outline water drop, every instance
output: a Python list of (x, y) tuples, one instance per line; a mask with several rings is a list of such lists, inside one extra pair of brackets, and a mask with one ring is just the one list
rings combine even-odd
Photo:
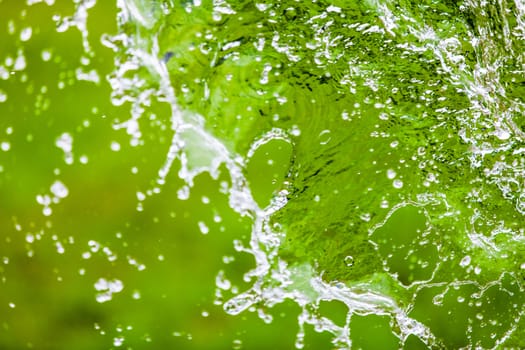
[(233, 349), (237, 350), (242, 349), (242, 341), (239, 339), (235, 339), (234, 341), (233, 339), (232, 349)]
[(395, 178), (397, 174), (396, 173), (393, 169), (388, 169), (387, 172), (387, 178), (392, 180), (393, 179)]
[(199, 222), (198, 223), (199, 229), (202, 234), (207, 234), (209, 233), (209, 229), (207, 225), (203, 222), (201, 221)]
[(397, 179), (393, 181), (393, 187), (397, 189), (401, 189), (403, 186), (403, 181), (402, 181), (398, 179)]
[(124, 341), (124, 337), (120, 336), (119, 337), (115, 337), (113, 341), (113, 345), (117, 347), (118, 347), (122, 346)]
[(55, 244), (57, 251), (59, 254), (63, 254), (65, 251), (65, 250), (63, 246), (60, 242), (56, 242)]
[(114, 141), (112, 142), (111, 143), (110, 147), (112, 151), (116, 152), (120, 151), (121, 147), (121, 146), (118, 142)]
[(327, 129), (328, 130), (323, 130), (319, 135), (319, 139), (320, 139), (319, 143), (322, 145), (325, 145), (329, 143), (331, 139), (330, 132), (331, 134), (331, 131)]
[(326, 10), (328, 12), (342, 13), (341, 12), (341, 8), (333, 5), (329, 5)]
[(50, 60), (52, 56), (51, 51), (47, 49), (43, 49), (41, 53), (41, 57), (44, 62), (46, 62)]
[(346, 256), (344, 260), (345, 264), (347, 267), (351, 267), (354, 266), (354, 258), (351, 256)]
[(61, 181), (57, 180), (51, 185), (50, 190), (56, 197), (61, 199), (67, 197), (69, 193), (69, 191), (68, 189)]
[(190, 194), (190, 190), (189, 186), (183, 186), (182, 188), (177, 191), (177, 196), (179, 200), (186, 200), (189, 198)]
[(471, 257), (468, 255), (467, 255), (461, 260), (460, 265), (462, 267), (467, 267), (471, 262)]
[(435, 296), (434, 296), (432, 300), (433, 304), (437, 306), (442, 306), (443, 304), (444, 295), (443, 294), (439, 294)]
[(32, 34), (32, 29), (31, 27), (27, 27), (23, 29), (22, 29), (20, 33), (20, 40), (24, 42), (27, 41), (31, 38)]
[(72, 164), (73, 162), (72, 150), (73, 144), (73, 140), (72, 136), (68, 133), (63, 133), (56, 139), (55, 144), (55, 145), (63, 151), (65, 156), (65, 160), (67, 164)]
[(9, 142), (5, 141), (0, 144), (0, 149), (5, 152), (9, 151), (11, 147), (11, 144)]
[(292, 126), (292, 127), (290, 131), (290, 134), (296, 137), (299, 137), (301, 133), (301, 132), (298, 126), (296, 125)]

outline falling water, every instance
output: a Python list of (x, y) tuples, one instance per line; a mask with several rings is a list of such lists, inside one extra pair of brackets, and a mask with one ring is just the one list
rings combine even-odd
[[(125, 131), (133, 148), (155, 139), (154, 127), (169, 137), (167, 150), (156, 164), (148, 184), (134, 192), (137, 211), (142, 211), (174, 181), (180, 181), (176, 199), (183, 201), (195, 196), (195, 183), (204, 173), (222, 184), (220, 190), (227, 195), (230, 208), (251, 223), (247, 241), (232, 241), (236, 251), (249, 256), (255, 264), (244, 272), (245, 287), (235, 288), (224, 268), (216, 267), (216, 302), (231, 316), (254, 312), (265, 322), (279, 323), (272, 309), (290, 301), (299, 308), (295, 347), (308, 346), (308, 325), (316, 332), (328, 332), (335, 348), (370, 347), (374, 340), (362, 340), (363, 329), (374, 328), (392, 348), (490, 348), (523, 347), (525, 252), (524, 124), (525, 4), (520, 0), (441, 2), (365, 1), (278, 1), (263, 3), (244, 1), (174, 1), (118, 0), (116, 32), (100, 34), (102, 44), (113, 51), (114, 65), (105, 77), (111, 88), (109, 99), (115, 107), (130, 106), (128, 114), (114, 118), (113, 132)], [(58, 32), (79, 29), (84, 61), (95, 60), (88, 25), (96, 1), (76, 1), (74, 16), (56, 19)], [(36, 195), (43, 216), (51, 216), (63, 200), (75, 194), (65, 181), (58, 178)], [(89, 167), (87, 155), (78, 157), (73, 133), (66, 129), (52, 141), (67, 165), (78, 161)], [(126, 281), (101, 277), (93, 284), (96, 301), (105, 303), (124, 290)], [(24, 52), (5, 60), (0, 70), (6, 80), (25, 69)], [(85, 259), (101, 251), (109, 260), (118, 258), (111, 248), (92, 238)], [(98, 84), (104, 79), (98, 71), (78, 68), (75, 79)], [(325, 313), (327, 304), (343, 306), (344, 321)], [(19, 31), (21, 45), (35, 35), (30, 26)], [(209, 237), (210, 225), (203, 219), (198, 222), (198, 231)], [(129, 255), (126, 261), (141, 272), (147, 266)], [(156, 108), (167, 108), (166, 119), (150, 117)], [(12, 152), (8, 136), (0, 145), (3, 152)], [(0, 87), (0, 100), (10, 101), (9, 91)], [(114, 140), (107, 152), (120, 152), (121, 144)], [(121, 346), (125, 339), (117, 336), (113, 346)], [(44, 51), (41, 59), (51, 60), (51, 51)], [(57, 252), (62, 255), (64, 248), (57, 239)], [(211, 200), (205, 195), (201, 200), (205, 205)]]

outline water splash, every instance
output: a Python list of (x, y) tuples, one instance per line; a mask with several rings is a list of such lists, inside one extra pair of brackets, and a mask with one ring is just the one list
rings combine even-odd
[[(457, 4), (376, 2), (372, 1), (338, 7), (320, 2), (311, 4), (279, 3), (245, 7), (221, 1), (212, 5), (126, 0), (119, 1), (121, 34), (106, 38), (106, 44), (116, 50), (118, 68), (110, 78), (114, 103), (132, 102), (132, 119), (115, 126), (126, 128), (136, 144), (141, 138), (138, 122), (153, 97), (170, 104), (173, 140), (164, 165), (160, 168), (157, 183), (162, 186), (176, 158), (182, 163), (178, 176), (187, 182), (186, 197), (196, 176), (206, 171), (216, 178), (222, 165), (231, 177), (229, 193), (231, 207), (254, 221), (249, 245), (241, 250), (254, 256), (256, 267), (245, 274), (253, 287), (224, 302), (225, 311), (235, 314), (254, 308), (266, 319), (266, 309), (289, 298), (302, 307), (297, 347), (303, 346), (303, 324), (334, 334), (334, 346), (351, 347), (351, 315), (389, 315), (393, 334), (403, 343), (413, 334), (430, 347), (473, 345), (494, 348), (511, 338), (523, 313), (507, 302), (503, 307), (514, 316), (507, 321), (497, 320), (490, 340), (470, 325), (465, 337), (450, 337), (424, 314), (431, 294), (435, 305), (451, 312), (456, 307), (448, 301), (456, 288), (474, 289), (478, 301), (489, 293), (514, 295), (522, 293), (519, 249), (525, 242), (519, 223), (524, 211), (521, 146), (524, 140), (518, 116), (524, 113), (520, 89), (523, 43), (523, 3), (498, 2), (494, 4), (472, 1)], [(275, 139), (287, 140), (294, 149), (285, 187), (274, 195), (270, 205), (262, 210), (254, 199), (245, 170), (247, 162), (261, 145)], [(342, 327), (318, 313), (320, 302), (341, 301), (348, 307), (348, 318)], [(467, 309), (468, 320), (484, 318), (477, 310), (482, 304)], [(221, 274), (217, 286), (223, 291), (226, 281)], [(364, 174), (387, 173), (376, 180)], [(409, 233), (397, 233), (395, 222)], [(465, 301), (465, 295), (453, 299)]]

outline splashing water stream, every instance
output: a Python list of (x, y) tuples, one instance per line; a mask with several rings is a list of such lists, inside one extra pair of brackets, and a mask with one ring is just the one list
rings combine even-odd
[[(227, 175), (225, 188), (231, 209), (252, 222), (248, 244), (236, 243), (237, 251), (249, 254), (256, 263), (243, 276), (248, 285), (244, 290), (234, 290), (223, 270), (217, 271), (217, 300), (228, 314), (236, 315), (251, 311), (268, 323), (273, 321), (272, 307), (288, 301), (300, 307), (296, 348), (305, 347), (305, 325), (330, 334), (334, 348), (362, 347), (358, 326), (379, 327), (383, 322), (396, 347), (459, 348), (523, 347), (525, 250), (524, 124), (525, 4), (521, 1), (331, 1), (304, 2), (289, 0), (260, 3), (248, 1), (174, 1), (118, 0), (117, 34), (103, 34), (101, 43), (114, 51), (114, 68), (107, 77), (114, 106), (130, 105), (130, 118), (113, 123), (113, 130), (126, 130), (133, 147), (148, 139), (145, 119), (157, 103), (169, 107), (169, 120), (157, 120), (171, 136), (169, 149), (150, 187), (137, 193), (139, 211), (168, 185), (175, 168), (183, 183), (177, 195), (181, 201), (191, 197), (196, 178), (206, 173), (216, 180)], [(88, 38), (88, 12), (96, 1), (76, 1), (75, 16), (58, 22), (58, 32), (73, 26), (81, 31), (84, 55), (94, 60)], [(65, 182), (53, 181), (50, 194), (38, 194), (45, 215), (51, 215), (51, 208), (73, 192)], [(107, 301), (124, 288), (120, 280), (98, 279), (97, 297)], [(54, 141), (69, 165), (75, 160), (72, 135), (65, 131)], [(345, 317), (342, 323), (324, 314), (325, 304), (343, 304)], [(199, 221), (200, 232), (207, 234), (210, 227)], [(84, 79), (98, 81), (93, 74), (79, 74)], [(98, 243), (90, 240), (91, 252), (98, 252)], [(103, 254), (114, 255), (108, 246)], [(12, 68), (4, 64), (0, 73)], [(31, 35), (26, 29), (21, 40)]]

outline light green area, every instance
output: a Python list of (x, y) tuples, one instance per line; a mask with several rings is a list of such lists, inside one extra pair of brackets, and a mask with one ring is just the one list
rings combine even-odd
[[(327, 282), (341, 282), (391, 297), (412, 319), (422, 322), (437, 339), (432, 347), (525, 347), (523, 330), (525, 259), (523, 168), (523, 65), (525, 4), (436, 1), (278, 1), (259, 3), (244, 1), (161, 1), (123, 0), (133, 18), (118, 17), (115, 4), (101, 1), (88, 11), (88, 40), (93, 52), (84, 53), (80, 32), (74, 28), (57, 34), (52, 16), (72, 15), (75, 6), (67, 1), (29, 6), (13, 1), (0, 1), (1, 34), (0, 61), (9, 77), (0, 81), (0, 89), (8, 98), (1, 104), (0, 143), (9, 142), (0, 153), (0, 221), (5, 237), (0, 243), (2, 290), (0, 297), (0, 348), (109, 348), (123, 336), (123, 345), (135, 349), (147, 348), (220, 349), (234, 347), (240, 338), (244, 348), (293, 348), (300, 308), (290, 300), (268, 311), (275, 319), (267, 326), (252, 312), (230, 317), (215, 303), (215, 277), (221, 269), (241, 293), (252, 285), (242, 277), (255, 263), (251, 255), (234, 251), (233, 240), (248, 245), (251, 235), (251, 218), (241, 218), (229, 205), (224, 188), (231, 180), (224, 164), (216, 180), (206, 173), (198, 176), (187, 200), (178, 199), (185, 182), (176, 176), (180, 166), (177, 159), (163, 186), (155, 183), (172, 143), (171, 107), (157, 96), (136, 102), (158, 89), (162, 77), (153, 68), (164, 62), (180, 108), (186, 114), (203, 116), (202, 129), (212, 134), (245, 164), (243, 170), (256, 203), (264, 209), (279, 192), (287, 191), (287, 204), (268, 219), (282, 236), (278, 257), (288, 264), (290, 271), (309, 271), (309, 265)], [(376, 314), (351, 314), (349, 332), (354, 348), (427, 348), (415, 335), (399, 340), (400, 326), (386, 311)], [(50, 205), (52, 216), (44, 216), (35, 196), (47, 194), (56, 179), (65, 184), (70, 194)], [(125, 288), (106, 303), (97, 303), (94, 285), (101, 278), (121, 280)], [(343, 327), (349, 309), (337, 300), (316, 305), (318, 313)], [(187, 141), (185, 152), (194, 164), (204, 164), (214, 155), (195, 138)], [(331, 335), (306, 328), (306, 348), (330, 348)], [(128, 120), (138, 107), (145, 108), (138, 121), (141, 134), (135, 139), (116, 126)], [(54, 143), (65, 132), (73, 137), (73, 165)], [(138, 78), (120, 92), (111, 89), (105, 78)], [(98, 71), (100, 83), (79, 81), (77, 69)], [(307, 293), (309, 281), (297, 274), (292, 287)], [(22, 52), (28, 66), (18, 70), (8, 61)], [(20, 34), (25, 26), (32, 26), (32, 38), (23, 42)], [(147, 61), (136, 60), (140, 51), (159, 56)], [(127, 68), (132, 61), (140, 65), (119, 76), (114, 70)], [(100, 36), (119, 32), (134, 45), (120, 39)], [(223, 302), (235, 294), (228, 290), (219, 301)], [(271, 285), (273, 276), (261, 276)], [(116, 53), (106, 47), (111, 41)]]

